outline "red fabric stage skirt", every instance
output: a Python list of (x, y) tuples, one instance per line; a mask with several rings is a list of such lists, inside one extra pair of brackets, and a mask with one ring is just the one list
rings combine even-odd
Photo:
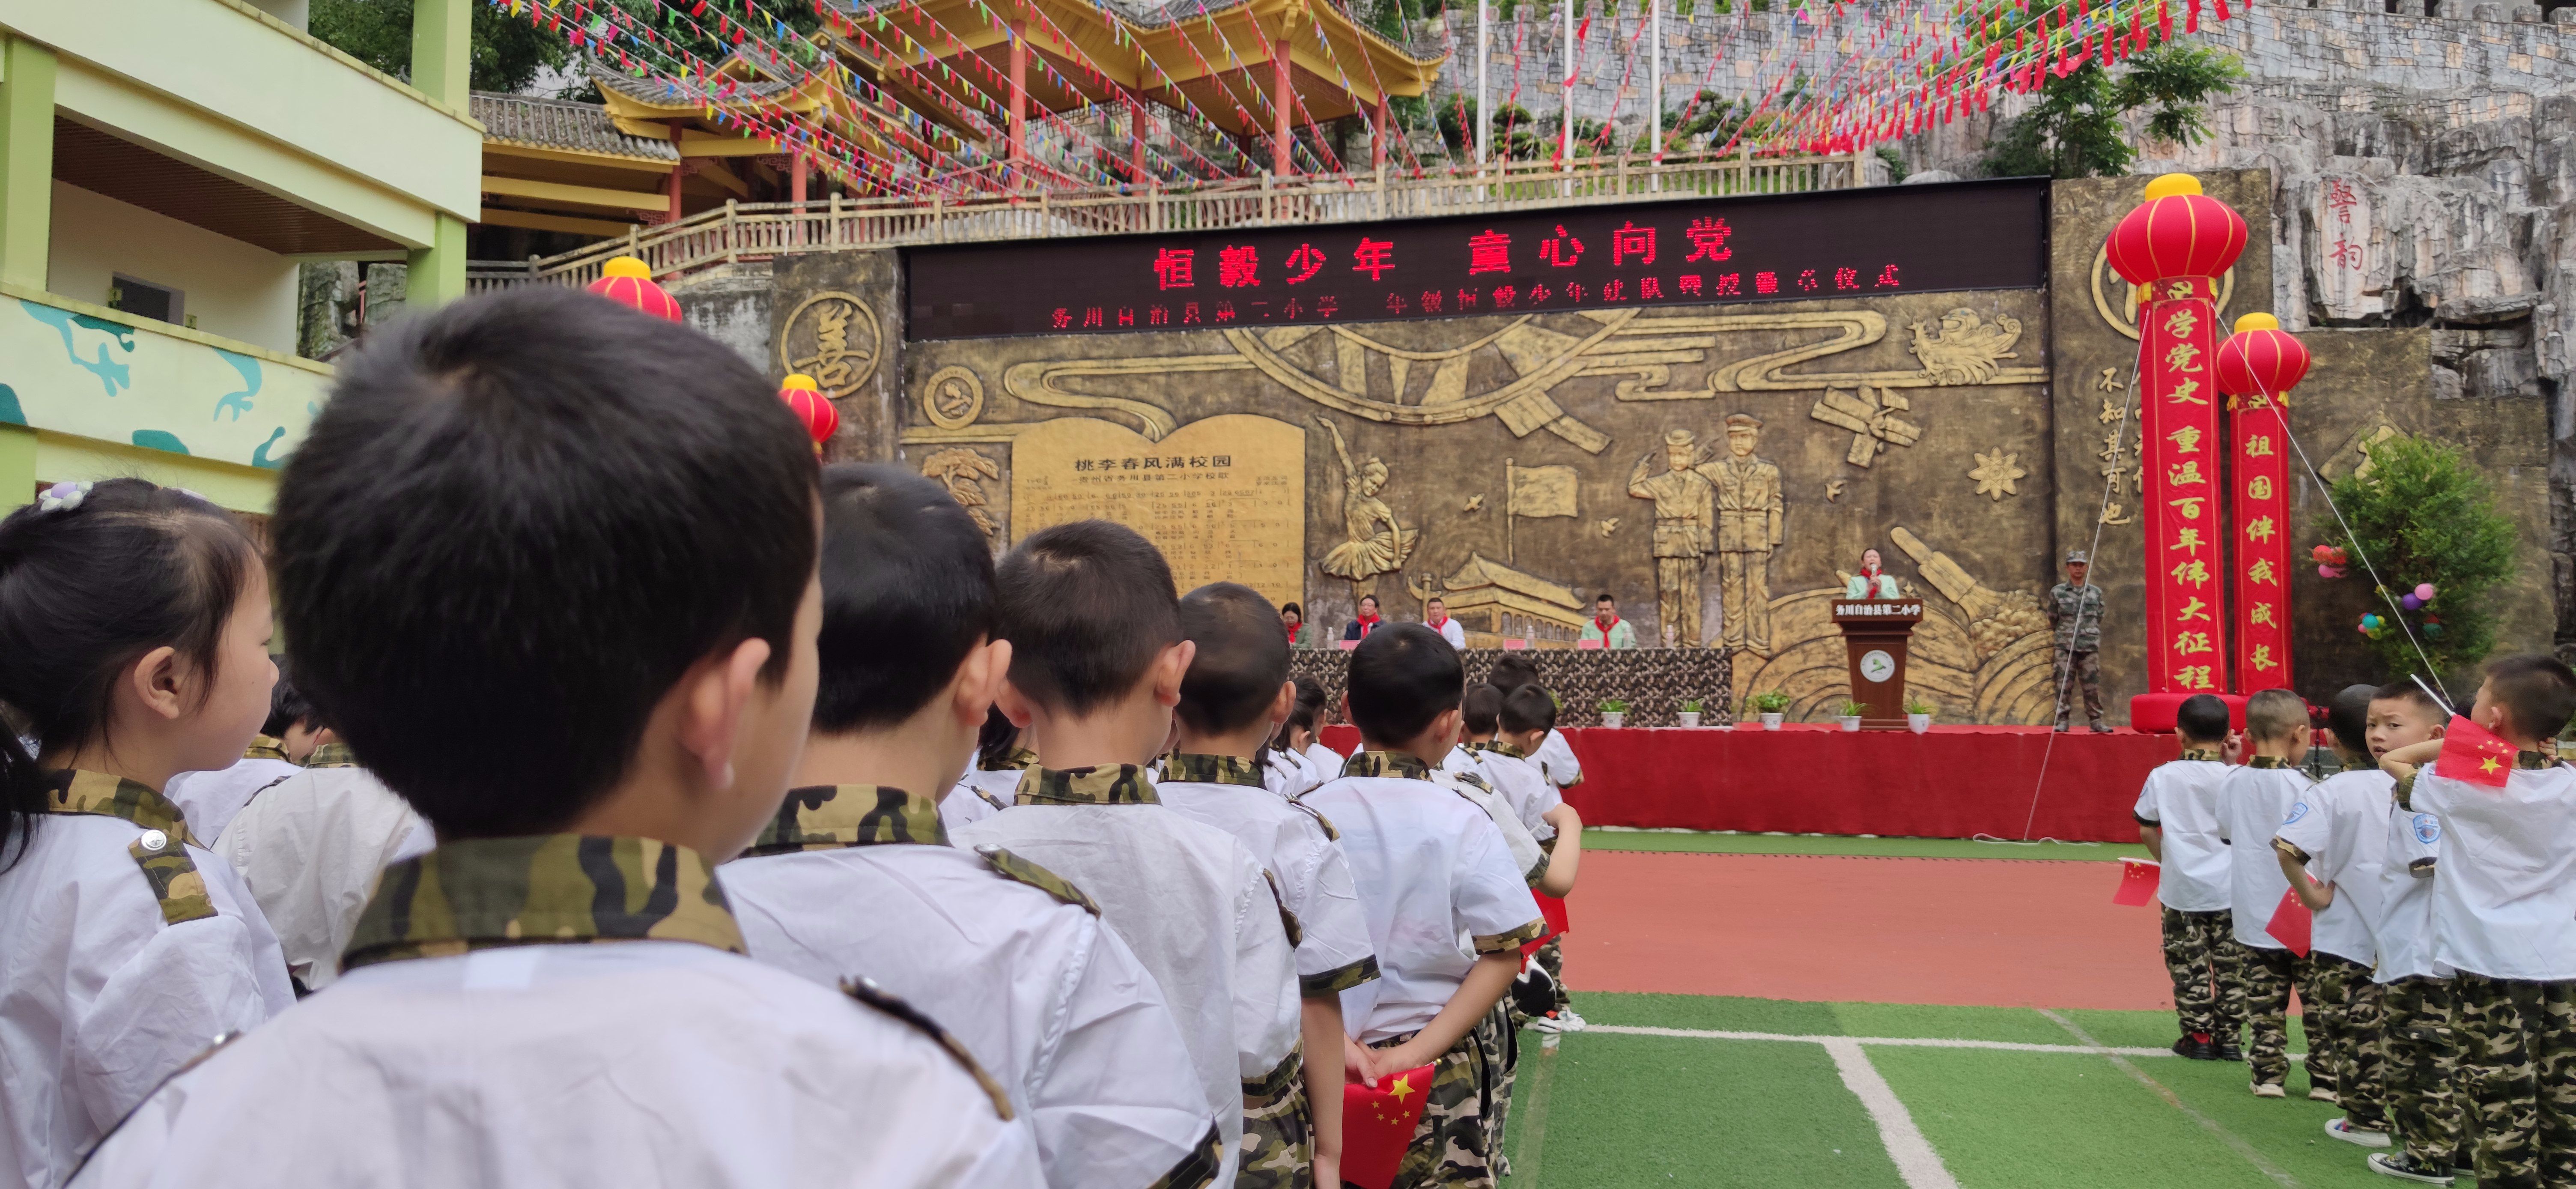
[[(2048, 837), (2071, 841), (2134, 842), (2138, 833), (2131, 813), (2147, 772), (2178, 754), (2174, 735), (2073, 732), (2055, 736), (2040, 727), (1936, 726), (1924, 736), (1902, 731), (1843, 732), (1830, 725), (1792, 724), (1771, 732), (1749, 725), (1731, 729), (1576, 729), (1565, 732), (1583, 767), (1586, 781), (1566, 793), (1588, 824), (1740, 831), (1960, 838), (1983, 834), (2022, 839)], [(1333, 725), (1324, 731), (1326, 744), (1346, 753), (1358, 745), (1354, 728)]]

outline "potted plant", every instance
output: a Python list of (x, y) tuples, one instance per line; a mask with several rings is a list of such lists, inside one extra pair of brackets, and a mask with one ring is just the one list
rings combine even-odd
[(1748, 695), (1744, 701), (1748, 711), (1757, 715), (1764, 730), (1776, 730), (1780, 728), (1785, 712), (1793, 701), (1785, 691), (1775, 690), (1767, 692)]
[(1909, 729), (1912, 733), (1923, 734), (1928, 732), (1932, 717), (1936, 710), (1935, 704), (1909, 693), (1902, 704), (1906, 714)]
[(1857, 732), (1860, 728), (1863, 716), (1871, 709), (1868, 703), (1845, 699), (1838, 703), (1837, 714), (1840, 730), (1847, 732)]
[(1603, 699), (1598, 706), (1602, 727), (1615, 729), (1623, 726), (1628, 705), (1623, 699)]
[(1680, 727), (1695, 728), (1699, 726), (1701, 715), (1704, 711), (1704, 700), (1695, 697), (1682, 700), (1677, 713)]

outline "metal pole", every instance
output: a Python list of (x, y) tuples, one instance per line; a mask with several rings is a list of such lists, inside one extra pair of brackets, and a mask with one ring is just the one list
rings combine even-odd
[(1474, 140), (1475, 164), (1481, 169), (1489, 160), (1490, 144), (1489, 79), (1491, 38), (1490, 19), (1491, 0), (1477, 0), (1476, 125)]
[(1663, 27), (1661, 11), (1661, 0), (1649, 0), (1651, 33), (1649, 102), (1650, 106), (1650, 144), (1653, 161), (1659, 165), (1663, 159), (1662, 125), (1661, 120), (1664, 108)]
[(1573, 169), (1574, 87), (1577, 69), (1574, 11), (1575, 0), (1561, 0), (1565, 75), (1563, 75), (1560, 144), (1560, 169)]

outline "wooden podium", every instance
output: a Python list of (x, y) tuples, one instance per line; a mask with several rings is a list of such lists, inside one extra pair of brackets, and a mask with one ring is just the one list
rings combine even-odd
[(1895, 730), (1905, 728), (1904, 706), (1908, 644), (1912, 630), (1922, 617), (1921, 599), (1837, 599), (1831, 603), (1832, 618), (1845, 636), (1851, 700), (1870, 705), (1861, 725), (1865, 729)]

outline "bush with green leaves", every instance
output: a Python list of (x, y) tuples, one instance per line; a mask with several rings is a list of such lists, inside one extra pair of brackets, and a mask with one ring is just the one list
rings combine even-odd
[[(2387, 590), (2386, 600), (2373, 594), (2371, 610), (2385, 619), (2401, 616), (2408, 630), (2387, 630), (2368, 641), (2393, 675), (2420, 673), (2433, 680), (2483, 660), (2495, 647), (2492, 591), (2514, 573), (2516, 534), (2514, 523), (2495, 509), (2492, 487), (2457, 448), (2426, 438), (2399, 435), (2370, 446), (2368, 470), (2336, 481), (2331, 498), (2352, 531), (2348, 537), (2340, 524), (2328, 523), (2324, 544), (2345, 548), (2351, 557), (2348, 576), (2367, 584), (2374, 569)], [(2435, 586), (2435, 598), (2420, 611), (2405, 611), (2391, 603), (2424, 582)], [(2428, 673), (2418, 644), (2431, 661)]]
[(2111, 70), (2093, 58), (2063, 77), (2047, 76), (2035, 106), (2000, 127), (1981, 166), (1988, 176), (2048, 176), (2060, 178), (2126, 175), (2137, 156), (2123, 118), (2138, 109), (2149, 109), (2146, 132), (2150, 139), (2194, 146), (2208, 136), (2206, 101), (2230, 93), (2245, 71), (2234, 55), (2194, 45), (2167, 43), (2136, 53)]

